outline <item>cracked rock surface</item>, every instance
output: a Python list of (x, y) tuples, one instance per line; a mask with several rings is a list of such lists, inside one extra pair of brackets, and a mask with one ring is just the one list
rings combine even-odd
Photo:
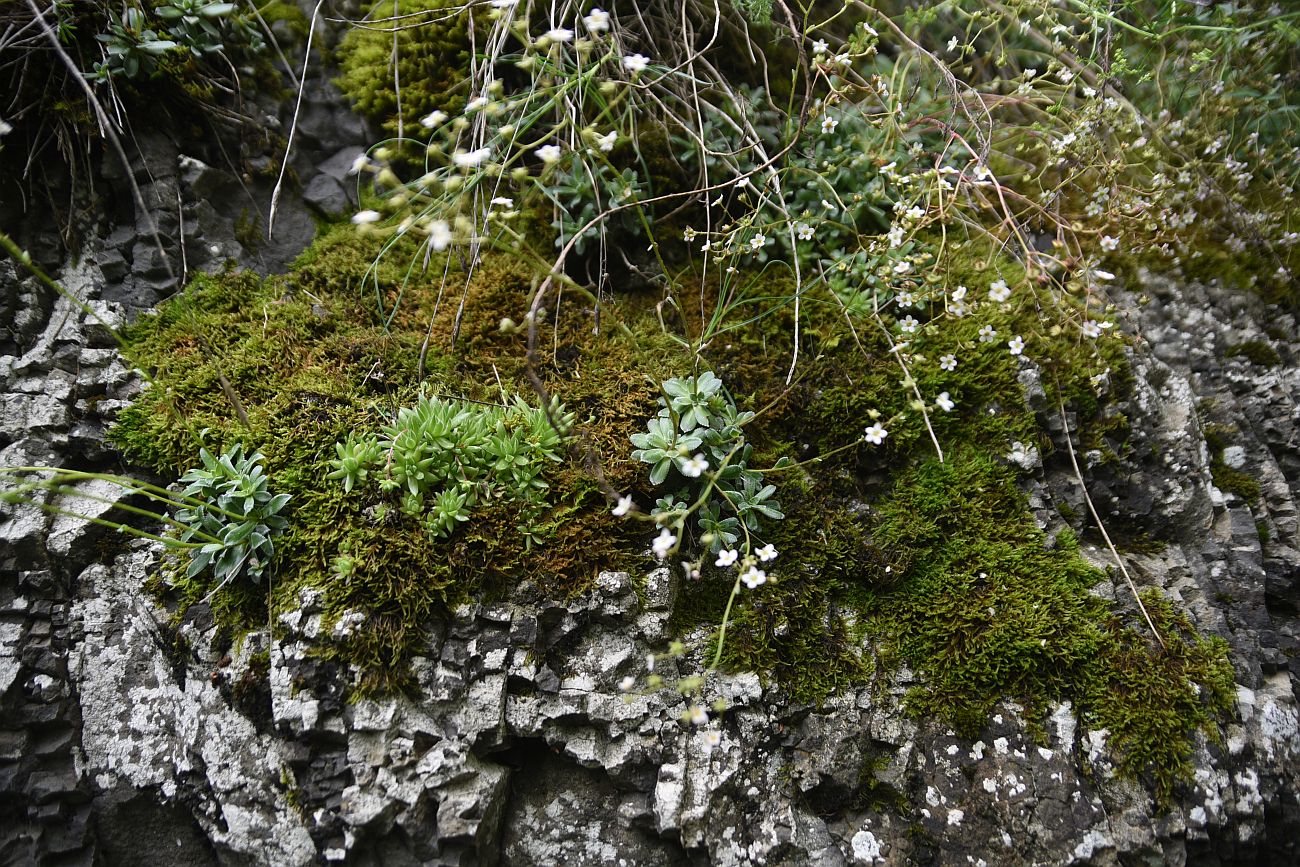
[[(315, 653), (349, 623), (325, 625), (319, 596), (307, 591), (271, 634), (224, 635), (204, 605), (192, 606), (178, 625), (143, 586), (160, 552), (88, 521), (17, 506), (0, 511), (0, 862), (39, 863), (175, 864), (546, 865), (937, 864), (941, 865), (1290, 864), (1300, 862), (1300, 735), (1294, 657), (1300, 645), (1300, 371), (1295, 319), (1247, 294), (1149, 275), (1125, 299), (1136, 383), (1125, 405), (1132, 445), (1117, 462), (1082, 453), (1088, 493), (1107, 520), (1148, 528), (1162, 545), (1124, 556), (1136, 584), (1161, 588), (1203, 632), (1230, 644), (1238, 699), (1221, 743), (1197, 742), (1192, 782), (1159, 808), (1148, 790), (1118, 776), (1106, 731), (1088, 729), (1068, 703), (1052, 706), (1045, 730), (1034, 736), (1021, 708), (1005, 701), (974, 740), (900, 711), (901, 697), (923, 676), (903, 668), (816, 706), (799, 705), (755, 675), (710, 676), (704, 694), (727, 701), (716, 746), (683, 723), (684, 700), (670, 689), (626, 698), (619, 685), (673, 638), (667, 627), (679, 578), (664, 568), (640, 577), (606, 571), (589, 593), (565, 603), (546, 598), (525, 585), (497, 605), (465, 605), (429, 629), (410, 696), (349, 701), (353, 672)], [(103, 430), (140, 389), (101, 322), (0, 261), (0, 459), (5, 466), (58, 465), (90, 471), (118, 469)], [(215, 267), (227, 256), (280, 268), (293, 246), (251, 252), (224, 229), (242, 206), (235, 176), (160, 141), (145, 145), (156, 165), (146, 199), (182, 205), (164, 229), (184, 246), (189, 268)], [(157, 252), (134, 222), (111, 230), (57, 278), (113, 326), (175, 287)], [(353, 207), (345, 174), (363, 130), (347, 128), (321, 84), (302, 132), (318, 157), (284, 229), (288, 239), (310, 237), (310, 210), (330, 217)], [(1064, 455), (1066, 429), (1052, 407), (1041, 407), (1040, 421), (1057, 441), (1053, 456), (1021, 449), (1031, 506), (1049, 533), (1063, 528), (1053, 502), (1086, 512), (1084, 493)], [(112, 485), (88, 481), (76, 508), (94, 518), (121, 494)], [(1260, 485), (1253, 502), (1218, 486), (1222, 465), (1246, 474)], [(668, 678), (698, 673), (700, 659), (687, 656), (656, 668)], [(1125, 605), (1127, 584), (1118, 576), (1097, 590)], [(1233, 349), (1266, 345), (1280, 361), (1265, 364)], [(1044, 393), (1030, 365), (1021, 379), (1031, 403)], [(1097, 565), (1113, 566), (1108, 550), (1083, 549)]]
[[(500, 605), (465, 605), (429, 631), (413, 696), (347, 701), (348, 671), (312, 652), (335, 638), (312, 591), (281, 617), (274, 642), (261, 631), (231, 641), (199, 604), (176, 626), (141, 585), (159, 556), (152, 543), (118, 544), (96, 525), (22, 509), (5, 514), (0, 592), (0, 773), (6, 860), (137, 863), (163, 848), (183, 864), (938, 864), (1293, 863), (1300, 855), (1300, 731), (1291, 661), (1296, 645), (1297, 378), (1292, 344), (1265, 334), (1281, 317), (1250, 298), (1210, 287), (1175, 287), (1153, 278), (1145, 290), (1161, 302), (1132, 307), (1137, 385), (1126, 406), (1138, 444), (1121, 465), (1097, 464), (1089, 473), (1089, 492), (1105, 514), (1161, 528), (1160, 553), (1125, 555), (1138, 584), (1159, 586), (1184, 608), (1199, 629), (1231, 643), (1238, 702), (1221, 743), (1198, 742), (1193, 781), (1160, 810), (1145, 788), (1118, 777), (1105, 730), (1088, 730), (1068, 704), (1053, 706), (1043, 735), (1031, 736), (1019, 707), (1004, 702), (975, 741), (899, 711), (900, 697), (920, 677), (904, 668), (878, 683), (834, 696), (818, 707), (796, 705), (754, 675), (711, 676), (705, 693), (728, 701), (716, 747), (681, 722), (683, 699), (669, 689), (625, 699), (618, 682), (644, 672), (646, 653), (662, 650), (678, 578), (665, 569), (650, 572), (640, 593), (626, 573), (605, 573), (587, 595), (562, 604), (522, 587)], [(138, 387), (82, 313), (35, 300), (36, 290), (9, 271), (4, 278), (43, 315), (27, 317), (23, 353), (2, 358), (4, 460), (10, 465), (53, 462), (103, 466), (102, 425)], [(1203, 427), (1210, 423), (1232, 428), (1239, 463), (1262, 483), (1254, 505), (1216, 487)], [(1029, 482), (1031, 503), (1050, 527), (1050, 500), (1083, 501), (1060, 447)], [(1287, 363), (1265, 368), (1224, 351), (1246, 339), (1268, 340)], [(666, 675), (695, 673), (699, 659), (669, 660)], [(1127, 592), (1119, 577), (1101, 592), (1121, 600)], [(1100, 565), (1108, 552), (1084, 549)]]

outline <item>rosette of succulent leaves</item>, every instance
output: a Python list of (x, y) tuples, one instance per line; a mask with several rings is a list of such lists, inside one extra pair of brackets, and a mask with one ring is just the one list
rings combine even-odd
[(330, 460), (328, 477), (342, 481), (346, 492), (372, 480), (382, 495), (396, 498), (402, 513), (421, 520), (434, 538), (449, 536), (459, 523), (468, 521), (474, 506), (504, 499), (524, 503), (538, 514), (545, 505), (543, 472), (549, 464), (560, 462), (574, 418), (557, 400), (548, 409), (531, 406), (518, 395), (507, 405), (484, 404), (423, 394), (413, 406), (402, 408), (392, 423), (384, 426), (378, 434), (349, 435), (346, 441), (335, 444), (336, 457)]
[[(739, 410), (723, 390), (723, 382), (708, 370), (698, 376), (669, 379), (663, 383), (659, 414), (649, 420), (646, 432), (632, 435), (633, 458), (651, 464), (650, 481), (657, 486), (667, 484), (675, 469), (679, 488), (659, 499), (651, 515), (660, 523), (684, 527), (686, 519), (694, 513), (701, 540), (711, 552), (733, 547), (744, 537), (746, 550), (751, 547), (749, 536), (760, 530), (762, 519), (779, 520), (784, 518), (772, 484), (764, 484), (763, 473), (748, 466), (753, 446), (746, 441), (742, 428), (755, 417), (753, 412)], [(701, 454), (708, 468), (697, 471)]]
[(273, 539), (288, 527), (288, 521), (279, 514), (291, 498), (288, 494), (274, 494), (269, 487), (269, 479), (262, 466), (263, 457), (258, 451), (245, 456), (242, 445), (236, 445), (217, 458), (205, 449), (199, 450), (203, 466), (190, 470), (178, 480), (186, 485), (180, 496), (186, 506), (176, 512), (176, 521), (185, 526), (180, 535), (181, 543), (204, 542), (199, 547), (189, 550), (190, 560), (186, 576), (193, 579), (210, 567), (220, 589), (241, 574), (258, 581), (275, 550)]

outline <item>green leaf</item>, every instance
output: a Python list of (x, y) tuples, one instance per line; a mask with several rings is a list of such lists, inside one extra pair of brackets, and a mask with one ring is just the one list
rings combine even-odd
[(662, 484), (666, 478), (672, 466), (672, 459), (665, 457), (655, 464), (651, 472), (650, 479), (651, 483), (655, 485)]

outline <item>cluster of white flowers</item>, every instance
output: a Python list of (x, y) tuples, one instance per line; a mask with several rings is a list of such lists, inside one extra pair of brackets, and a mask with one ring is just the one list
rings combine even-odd
[(737, 567), (739, 569), (738, 580), (749, 589), (754, 589), (770, 580), (766, 572), (758, 567), (758, 562), (767, 563), (777, 558), (778, 552), (774, 545), (768, 543), (754, 551), (753, 555), (742, 556), (739, 550), (732, 548), (723, 548), (718, 554), (714, 564), (719, 568)]

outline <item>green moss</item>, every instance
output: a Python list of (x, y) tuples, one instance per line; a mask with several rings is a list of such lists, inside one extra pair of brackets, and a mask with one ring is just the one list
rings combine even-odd
[[(560, 394), (579, 419), (579, 455), (549, 472), (548, 506), (535, 515), (508, 501), (487, 504), (448, 540), (437, 542), (377, 490), (344, 492), (340, 484), (325, 478), (335, 442), (353, 431), (374, 430), (418, 392), (420, 346), (430, 334), (424, 386), (447, 396), (496, 401), (503, 393), (532, 393), (525, 369), (524, 335), (498, 327), (503, 312), (523, 319), (532, 276), (508, 259), (485, 260), (469, 282), (457, 272), (448, 288), (408, 267), (416, 250), (399, 244), (371, 270), (380, 241), (345, 227), (320, 239), (285, 277), (265, 280), (241, 271), (202, 277), (127, 332), (132, 359), (152, 371), (156, 382), (121, 416), (111, 435), (132, 460), (172, 479), (196, 463), (200, 445), (218, 449), (237, 441), (264, 454), (274, 490), (290, 494), (290, 529), (279, 542), (271, 587), (232, 584), (211, 600), (218, 622), (234, 630), (257, 627), (272, 613), (295, 605), (299, 589), (323, 589), (328, 618), (359, 612), (366, 624), (324, 652), (359, 667), (362, 691), (400, 690), (411, 685), (405, 661), (431, 623), (470, 594), (491, 596), (526, 580), (561, 598), (589, 588), (600, 570), (630, 566), (641, 539), (636, 524), (613, 520), (597, 474), (582, 460), (583, 448), (621, 457), (604, 463), (603, 479), (646, 500), (646, 484), (627, 456), (627, 438), (653, 411), (657, 377), (672, 366), (666, 340), (647, 328), (619, 328), (624, 309), (612, 302), (604, 312), (608, 327), (593, 335), (589, 313), (580, 303), (565, 304), (541, 326), (540, 376), (548, 389)], [(207, 582), (172, 574), (170, 592), (182, 610), (211, 591)], [(428, 327), (440, 294), (461, 296), (467, 301), (457, 332), (448, 305)], [(332, 564), (342, 554), (354, 561), (348, 574), (336, 574)], [(631, 321), (654, 317), (629, 305)]]
[(1253, 507), (1257, 505), (1262, 494), (1262, 489), (1258, 481), (1247, 473), (1229, 466), (1224, 462), (1223, 455), (1225, 449), (1240, 432), (1235, 426), (1210, 423), (1204, 426), (1204, 434), (1210, 459), (1210, 470), (1215, 486), (1224, 492), (1234, 494)]
[(902, 576), (896, 589), (882, 597), (872, 625), (898, 643), (903, 659), (927, 673), (927, 684), (909, 695), (909, 707), (918, 714), (937, 715), (965, 735), (981, 730), (996, 703), (1007, 696), (1021, 702), (1034, 717), (1050, 699), (1074, 692), (1102, 646), (1106, 603), (1086, 591), (1102, 576), (1071, 552), (1046, 550), (1043, 537), (1026, 510), (1011, 473), (984, 457), (963, 452), (944, 464), (929, 460), (905, 475), (879, 510), (880, 521), (874, 533), (877, 543), (899, 561)]
[(272, 0), (259, 6), (259, 13), (269, 27), (282, 22), (296, 38), (305, 42), (310, 30), (310, 20), (298, 5), (287, 0)]
[(924, 683), (907, 696), (908, 709), (918, 716), (938, 718), (969, 737), (983, 728), (996, 702), (1008, 697), (1023, 705), (1032, 724), (1052, 701), (1071, 701), (1091, 727), (1108, 729), (1123, 773), (1148, 778), (1161, 798), (1190, 774), (1189, 760), (1197, 731), (1213, 732), (1217, 715), (1231, 707), (1232, 673), (1223, 641), (1199, 638), (1187, 620), (1154, 591), (1142, 597), (1165, 643), (1157, 643), (1138, 615), (1121, 616), (1088, 588), (1105, 577), (1065, 545), (1049, 551), (1008, 471), (980, 455), (961, 451), (944, 464), (931, 459), (904, 474), (881, 507), (874, 538), (885, 552), (903, 551), (904, 572), (894, 589), (878, 595), (867, 615), (870, 630), (898, 645), (901, 659), (924, 674)]
[[(465, 105), (470, 56), (466, 17), (452, 0), (375, 0), (365, 6), (370, 23), (350, 30), (337, 48), (337, 60), (341, 73), (336, 82), (358, 111), (382, 126), (393, 137), (398, 134), (399, 87), (402, 128), (405, 136), (417, 136), (422, 130), (418, 121), (437, 108), (456, 115)], [(396, 52), (396, 70), (392, 66)]]
[(1200, 638), (1186, 617), (1175, 610), (1173, 603), (1152, 589), (1142, 592), (1143, 602), (1160, 632), (1164, 645), (1153, 643), (1149, 632), (1125, 625), (1116, 616), (1106, 627), (1106, 644), (1081, 705), (1094, 727), (1110, 729), (1110, 744), (1120, 758), (1117, 770), (1123, 775), (1148, 779), (1160, 801), (1166, 801), (1176, 784), (1191, 779), (1195, 732), (1203, 731), (1213, 739), (1218, 739), (1217, 720), (1233, 707), (1235, 697), (1233, 671), (1228, 656), (1229, 647), (1220, 637)]
[(1244, 357), (1255, 365), (1263, 367), (1279, 366), (1283, 360), (1271, 345), (1263, 341), (1256, 340), (1248, 341), (1232, 346), (1225, 353), (1226, 357)]
[[(735, 306), (714, 320), (720, 330), (695, 359), (663, 332), (701, 333), (720, 288), (682, 278), (672, 283), (679, 303), (628, 293), (604, 305), (599, 334), (587, 303), (567, 296), (539, 319), (536, 374), (581, 420), (576, 455), (554, 471), (544, 513), (524, 516), (518, 503), (497, 502), (438, 542), (376, 489), (344, 491), (324, 476), (333, 445), (351, 431), (373, 430), (424, 387), (446, 396), (488, 401), (530, 391), (523, 333), (500, 320), (523, 321), (537, 277), (512, 259), (488, 256), (469, 279), (454, 269), (446, 286), (418, 269), (415, 242), (396, 238), (379, 260), (380, 240), (345, 226), (320, 238), (285, 277), (267, 280), (236, 272), (202, 278), (127, 335), (135, 356), (158, 380), (122, 417), (113, 435), (135, 459), (170, 477), (193, 465), (201, 442), (215, 448), (237, 441), (262, 451), (275, 488), (291, 494), (291, 527), (280, 544), (271, 587), (232, 586), (212, 600), (218, 623), (233, 630), (261, 625), (310, 587), (323, 591), (328, 630), (345, 615), (361, 615), (363, 625), (320, 651), (358, 668), (360, 693), (412, 688), (407, 660), (448, 607), (468, 598), (495, 598), (525, 581), (558, 598), (584, 591), (602, 568), (641, 570), (645, 535), (636, 523), (611, 520), (603, 483), (646, 505), (656, 500), (644, 467), (629, 460), (629, 438), (656, 409), (657, 383), (703, 364), (717, 371), (740, 404), (762, 411), (749, 430), (755, 468), (792, 456), (805, 466), (773, 475), (787, 518), (763, 528), (761, 538), (781, 551), (768, 584), (743, 594), (731, 617), (723, 665), (759, 671), (799, 702), (814, 702), (903, 662), (925, 679), (907, 698), (908, 708), (969, 733), (982, 729), (996, 701), (1015, 698), (1035, 721), (1050, 701), (1073, 700), (1091, 726), (1109, 728), (1126, 772), (1147, 775), (1162, 793), (1182, 775), (1194, 731), (1211, 727), (1229, 672), (1221, 646), (1199, 640), (1169, 606), (1151, 602), (1167, 645), (1163, 649), (1088, 589), (1104, 576), (1082, 561), (1072, 532), (1058, 532), (1054, 544), (1038, 529), (1002, 456), (1017, 439), (1050, 451), (1037, 417), (1063, 402), (1078, 415), (1080, 442), (1122, 454), (1129, 424), (1089, 383), (1103, 373), (1121, 394), (1128, 378), (1121, 339), (1081, 340), (1076, 331), (1041, 323), (1097, 314), (1040, 287), (1020, 286), (1012, 305), (944, 322), (912, 339), (909, 374), (927, 400), (946, 390), (957, 403), (952, 413), (932, 408), (928, 420), (946, 455), (941, 463), (888, 338), (869, 320), (848, 334), (839, 302), (811, 291), (802, 299), (797, 377), (785, 382), (795, 332), (789, 275), (775, 266), (729, 289)], [(735, 578), (706, 566), (703, 580), (687, 584), (672, 618), (678, 634), (718, 623)], [(1016, 280), (1016, 264), (970, 242), (950, 246), (938, 279), (980, 288), (998, 276)], [(1028, 340), (1037, 369), (977, 335), (985, 323)], [(872, 413), (889, 422), (889, 438), (878, 448), (859, 442)], [(182, 607), (209, 592), (207, 584), (174, 578), (172, 591)], [(1029, 407), (1021, 378), (1037, 372), (1046, 401)], [(939, 368), (944, 354), (958, 357), (956, 371)], [(1200, 684), (1199, 706), (1185, 698)]]

